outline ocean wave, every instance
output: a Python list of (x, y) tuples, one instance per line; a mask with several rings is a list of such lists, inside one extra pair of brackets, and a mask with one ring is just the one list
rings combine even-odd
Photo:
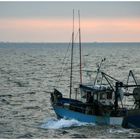
[(49, 120), (45, 123), (41, 125), (41, 128), (48, 129), (59, 129), (72, 127), (77, 126), (85, 126), (91, 124), (92, 125), (96, 125), (92, 123), (93, 124), (89, 123), (81, 122), (77, 120), (73, 119), (69, 120), (63, 118), (63, 119), (58, 120), (54, 119), (51, 119)]

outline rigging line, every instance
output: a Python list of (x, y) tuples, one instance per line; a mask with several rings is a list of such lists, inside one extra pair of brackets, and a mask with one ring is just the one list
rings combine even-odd
[(81, 49), (81, 34), (80, 21), (80, 10), (78, 10), (79, 24), (79, 50), (80, 64), (80, 68), (79, 66), (80, 74), (80, 84), (82, 84), (82, 67), (81, 54), (82, 50)]
[[(73, 38), (71, 38), (68, 45), (67, 50), (63, 59), (62, 64), (61, 70), (59, 71), (58, 80), (56, 80), (55, 84), (57, 88), (58, 86), (58, 84), (60, 81), (64, 71), (64, 69), (68, 61), (68, 59), (70, 55), (70, 53), (67, 57), (68, 51), (69, 53), (70, 46), (72, 39)], [(78, 36), (78, 30), (74, 39), (74, 43), (75, 42)]]
[(79, 31), (77, 31), (74, 41), (75, 42), (77, 38), (78, 34)]
[(74, 8), (73, 10), (73, 28), (72, 37), (72, 41), (71, 54), (71, 66), (70, 79), (70, 90), (69, 97), (71, 100), (72, 88), (72, 82), (73, 78), (72, 80), (73, 70), (73, 55), (74, 41)]
[[(65, 66), (67, 63), (68, 59), (65, 58), (68, 58), (69, 58), (70, 54), (69, 53), (68, 57), (67, 56), (68, 50), (69, 52), (70, 43), (70, 41), (68, 47), (67, 52), (63, 60), (63, 65)], [(76, 41), (76, 39), (78, 35), (78, 31), (77, 31), (74, 41)], [(67, 60), (65, 63), (64, 60)], [(62, 70), (63, 70), (63, 69), (62, 68)], [(61, 76), (61, 75), (60, 74), (60, 76)]]
[(58, 78), (60, 79), (56, 80), (55, 85), (59, 86), (58, 85), (58, 81), (59, 82), (61, 77), (63, 73), (64, 66), (67, 55), (68, 51), (69, 51), (71, 39), (70, 39), (66, 52), (62, 62), (62, 66), (59, 72)]
[[(60, 82), (60, 80), (63, 74), (64, 70), (65, 67), (68, 61), (68, 59), (70, 55), (70, 53), (67, 58), (67, 56), (68, 50), (69, 52), (70, 44), (72, 39), (71, 39), (68, 45), (68, 47), (64, 58), (62, 62), (62, 64), (63, 64), (61, 69), (60, 72), (59, 77), (58, 75), (59, 80), (58, 79), (57, 83), (58, 84), (58, 82)], [(78, 31), (77, 31), (74, 41), (75, 41), (78, 35)], [(58, 86), (58, 85), (57, 85), (57, 86)]]

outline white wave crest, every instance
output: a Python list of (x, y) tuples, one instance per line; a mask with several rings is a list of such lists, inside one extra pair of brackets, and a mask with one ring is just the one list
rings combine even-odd
[(90, 123), (81, 122), (77, 120), (73, 119), (70, 120), (64, 119), (57, 120), (51, 119), (49, 120), (45, 123), (41, 125), (41, 128), (50, 129), (59, 129), (68, 127), (79, 126), (85, 126), (89, 124)]

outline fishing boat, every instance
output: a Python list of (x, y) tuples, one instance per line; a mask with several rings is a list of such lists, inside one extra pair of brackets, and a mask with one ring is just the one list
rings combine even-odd
[[(81, 57), (81, 41), (80, 18), (80, 13), (78, 10), (79, 24), (79, 46), (80, 66), (79, 64), (80, 81), (75, 93), (73, 92), (72, 88), (73, 88), (72, 84), (73, 76), (72, 77), (73, 71), (73, 58), (74, 36), (74, 10), (73, 13), (73, 28), (72, 37), (71, 58), (70, 81), (70, 88), (69, 97), (65, 98), (61, 92), (57, 89), (55, 87), (53, 92), (51, 92), (51, 98), (50, 98), (52, 106), (58, 118), (73, 119), (75, 119), (82, 122), (93, 123), (100, 125), (120, 125), (126, 128), (140, 128), (140, 87), (132, 70), (129, 71), (128, 77), (126, 83), (123, 82), (109, 75), (101, 70), (102, 65), (103, 63), (106, 59), (105, 58), (101, 60), (100, 64), (98, 65), (97, 72), (95, 79), (95, 80), (87, 83), (83, 83), (82, 74)], [(124, 103), (124, 101), (123, 97), (125, 97), (125, 99), (131, 99), (132, 104), (130, 105)], [(135, 84), (131, 84), (130, 85), (129, 80), (131, 76)], [(98, 75), (100, 74), (102, 78), (101, 77), (100, 84), (99, 85), (98, 79)], [(72, 94), (75, 94), (75, 98), (72, 98)], [(77, 98), (77, 95), (81, 96), (79, 97), (81, 98)], [(105, 83), (102, 81), (106, 81)]]

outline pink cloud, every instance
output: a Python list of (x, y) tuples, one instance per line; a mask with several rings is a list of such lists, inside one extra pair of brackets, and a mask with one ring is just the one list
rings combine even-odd
[[(0, 19), (0, 37), (1, 41), (7, 41), (11, 40), (16, 41), (38, 41), (51, 42), (55, 42), (59, 41), (59, 42), (63, 41), (65, 42), (69, 41), (70, 35), (71, 37), (72, 25), (72, 20), (70, 19)], [(140, 43), (140, 19), (123, 19), (120, 18), (116, 19), (82, 19), (81, 22), (82, 40), (85, 41), (116, 41), (114, 42), (121, 41), (139, 41)], [(78, 20), (74, 21), (76, 22), (75, 28), (78, 29)]]

